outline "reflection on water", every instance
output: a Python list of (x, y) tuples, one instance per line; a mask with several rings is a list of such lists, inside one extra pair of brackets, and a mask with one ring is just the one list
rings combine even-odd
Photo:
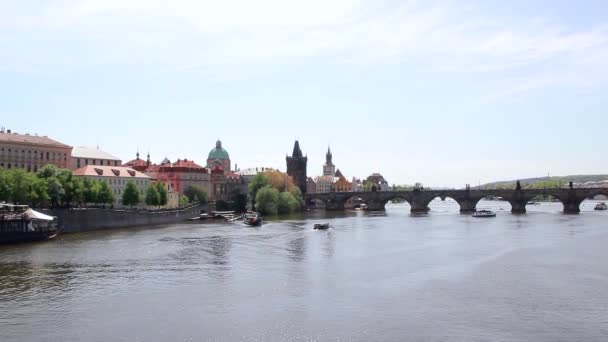
[[(66, 235), (52, 242), (0, 247), (0, 341), (65, 341), (330, 340), (553, 341), (606, 341), (608, 332), (607, 251), (608, 237), (608, 213), (593, 212), (594, 201), (583, 202), (581, 215), (560, 215), (561, 202), (529, 206), (527, 215), (511, 215), (509, 203), (484, 201), (480, 205), (498, 212), (495, 219), (482, 220), (459, 214), (456, 201), (432, 201), (429, 215), (411, 217), (408, 204), (387, 205), (387, 213), (349, 211), (341, 213), (316, 211), (269, 220), (260, 229), (234, 224), (184, 224), (146, 229), (131, 229)], [(332, 228), (326, 231), (313, 231), (313, 224), (328, 221)]]

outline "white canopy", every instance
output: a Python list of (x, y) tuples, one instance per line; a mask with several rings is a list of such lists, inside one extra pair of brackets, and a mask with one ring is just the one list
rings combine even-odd
[(25, 211), (25, 214), (31, 219), (35, 219), (42, 220), (51, 221), (55, 218), (52, 216), (50, 216), (36, 211), (31, 209), (29, 209)]

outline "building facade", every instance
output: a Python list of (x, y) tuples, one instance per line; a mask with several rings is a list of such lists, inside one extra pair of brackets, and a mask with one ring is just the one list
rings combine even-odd
[(172, 163), (167, 159), (160, 165), (151, 165), (144, 170), (144, 173), (156, 181), (166, 184), (168, 191), (178, 194), (183, 194), (188, 187), (193, 186), (197, 186), (208, 191), (210, 184), (210, 177), (207, 169), (190, 160), (184, 159), (178, 159), (176, 162)]
[(315, 183), (316, 181), (316, 192), (319, 193), (327, 193), (333, 191), (333, 185), (335, 180), (335, 176), (323, 175), (325, 176), (320, 176), (316, 178)]
[(122, 162), (119, 158), (97, 148), (79, 146), (72, 149), (71, 158), (71, 167), (73, 170), (89, 165), (121, 166)]
[(25, 134), (19, 134), (11, 131), (2, 129), (0, 132), (0, 167), (8, 169), (15, 168), (20, 168), (30, 172), (36, 172), (45, 165), (52, 164), (62, 168), (70, 168), (72, 147), (51, 139), (46, 136), (42, 136)]
[(136, 154), (136, 159), (134, 159), (121, 166), (125, 167), (129, 167), (134, 169), (140, 172), (144, 172), (147, 168), (151, 166), (150, 155), (148, 152), (147, 156), (147, 160), (143, 161), (145, 160), (140, 159), (140, 155), (138, 151)]
[(352, 189), (352, 184), (348, 181), (347, 181), (345, 177), (341, 175), (342, 176), (338, 177), (337, 178), (333, 185), (333, 190), (336, 192), (350, 192)]
[(307, 193), (316, 193), (317, 191), (317, 185), (315, 181), (310, 177), (307, 177)]
[(304, 195), (307, 191), (307, 157), (303, 155), (299, 145), (299, 143), (296, 139), (293, 150), (292, 155), (286, 157), (287, 170), (287, 174), (293, 179), (294, 183), (300, 190)]
[(87, 165), (73, 171), (73, 176), (106, 182), (110, 188), (115, 197), (115, 205), (121, 206), (122, 196), (128, 182), (133, 180), (140, 194), (140, 199), (143, 204), (145, 194), (152, 181), (152, 178), (145, 174), (131, 168), (118, 166)]

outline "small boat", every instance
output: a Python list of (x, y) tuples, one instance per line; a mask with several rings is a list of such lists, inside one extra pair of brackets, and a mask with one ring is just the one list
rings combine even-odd
[(608, 205), (604, 202), (600, 202), (602, 203), (598, 203), (595, 207), (594, 210), (602, 211), (604, 210), (608, 210)]
[(326, 230), (330, 228), (329, 223), (316, 223), (318, 224), (314, 224), (314, 229), (317, 230)]
[(226, 217), (225, 220), (227, 222), (234, 222), (240, 220), (242, 220), (244, 217), (244, 215), (237, 215), (239, 216), (234, 215), (231, 217)]
[(35, 241), (51, 239), (59, 235), (60, 231), (57, 226), (57, 221), (56, 217), (51, 216), (35, 211), (28, 206), (24, 205), (17, 205), (0, 203), (0, 243), (11, 243), (25, 241)]
[(485, 218), (496, 217), (496, 213), (490, 210), (479, 210), (472, 214), (473, 217), (481, 218)]
[(256, 212), (248, 212), (244, 215), (243, 220), (243, 222), (248, 225), (251, 226), (260, 226), (262, 223), (262, 218), (260, 214)]

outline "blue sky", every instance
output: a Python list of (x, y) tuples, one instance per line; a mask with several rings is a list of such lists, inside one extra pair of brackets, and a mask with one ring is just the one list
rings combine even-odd
[(296, 137), (309, 157), (309, 175), (321, 174), (326, 146), (331, 145), (336, 165), (348, 176), (363, 177), (379, 171), (392, 183), (422, 182), (432, 186), (458, 186), (501, 179), (584, 173), (608, 173), (603, 143), (608, 122), (608, 1), (378, 1), (316, 0), (302, 1), (258, 0), (208, 1), (96, 0), (0, 1), (0, 124), (16, 131), (44, 134), (71, 145), (98, 146), (128, 161), (138, 149), (143, 153), (150, 151), (154, 160), (188, 158), (203, 163), (218, 137), (239, 167), (262, 166), (285, 168), (285, 153), (290, 152)]

